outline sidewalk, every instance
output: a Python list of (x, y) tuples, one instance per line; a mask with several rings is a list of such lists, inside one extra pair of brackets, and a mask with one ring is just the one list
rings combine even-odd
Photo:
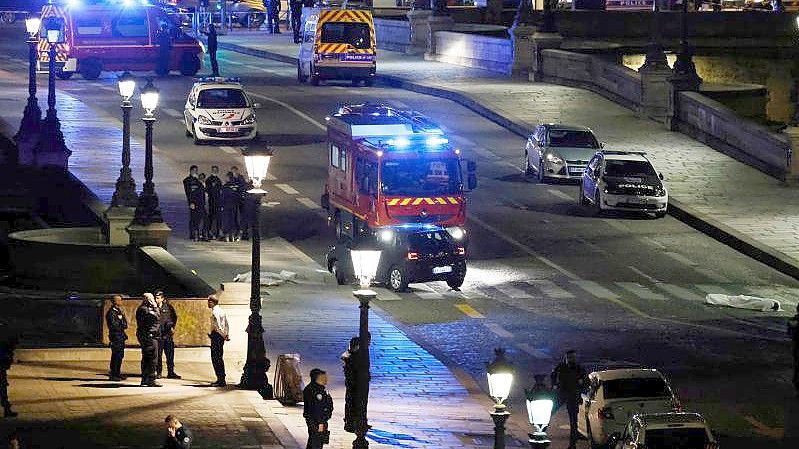
[[(794, 213), (799, 207), (799, 197), (795, 186), (789, 186), (680, 133), (667, 131), (659, 124), (639, 117), (631, 111), (587, 90), (507, 78), (493, 72), (430, 61), (396, 52), (379, 50), (378, 75), (389, 85), (450, 99), (469, 108), (515, 133), (526, 137), (537, 123), (556, 122), (590, 126), (611, 149), (645, 151), (665, 176), (670, 195), (670, 211), (678, 218), (745, 253), (794, 276), (799, 272), (799, 216)], [(290, 63), (296, 63), (297, 47), (286, 34), (277, 36), (254, 32), (243, 32), (220, 36), (220, 48)]]
[[(133, 388), (139, 381), (134, 376), (120, 385), (104, 381), (108, 349), (75, 349), (58, 352), (44, 350), (20, 351), (21, 362), (10, 370), (12, 401), (20, 413), (19, 419), (1, 421), (3, 432), (14, 426), (59, 437), (66, 447), (152, 447), (159, 442), (159, 427), (166, 413), (177, 413), (198, 433), (197, 447), (235, 447), (240, 448), (303, 447), (307, 438), (301, 407), (282, 407), (278, 402), (262, 401), (256, 392), (199, 388), (212, 380), (209, 350), (203, 349), (178, 349), (177, 371), (185, 377), (183, 381), (163, 381), (168, 387), (156, 390)], [(369, 320), (373, 338), (372, 362), (373, 368), (370, 400), (371, 446), (375, 448), (483, 448), (492, 445), (493, 425), (488, 415), (489, 399), (467, 376), (457, 376), (436, 358), (375, 312)], [(268, 356), (272, 359), (271, 381), (278, 353), (300, 353), (303, 375), (315, 366), (327, 370), (331, 376), (330, 390), (336, 407), (331, 424), (331, 448), (350, 448), (353, 436), (342, 431), (344, 400), (343, 375), (339, 357), (358, 330), (358, 304), (348, 287), (338, 287), (316, 263), (281, 238), (262, 242), (262, 271), (279, 271), (288, 267), (298, 273), (298, 282), (269, 289), (269, 296), (264, 296), (263, 315)], [(235, 274), (250, 271), (250, 243), (192, 242), (185, 240), (187, 229), (184, 192), (178, 180), (185, 169), (156, 147), (154, 156), (155, 180), (165, 220), (173, 229), (169, 251), (212, 286), (230, 281)], [(59, 91), (57, 105), (67, 146), (72, 149), (71, 171), (108, 204), (119, 167), (117, 159), (122, 127), (117, 119), (91, 107), (66, 92)], [(225, 358), (230, 383), (237, 382), (246, 356), (246, 326), (248, 287), (231, 299), (231, 289), (221, 299), (231, 319), (232, 341), (226, 345)], [(0, 119), (9, 124), (18, 124), (25, 101), (24, 79), (0, 69)], [(523, 410), (517, 410), (509, 428), (508, 447), (524, 447), (527, 433)], [(131, 143), (133, 173), (141, 173), (142, 142), (134, 136)], [(125, 373), (138, 374), (139, 350), (126, 350)]]

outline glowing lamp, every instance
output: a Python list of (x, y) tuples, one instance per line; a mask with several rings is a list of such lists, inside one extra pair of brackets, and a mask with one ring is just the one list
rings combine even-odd
[(44, 22), (45, 33), (48, 43), (53, 44), (63, 43), (65, 39), (65, 29), (64, 20), (59, 17), (47, 17)]
[(354, 247), (350, 249), (354, 275), (359, 281), (361, 289), (365, 290), (369, 288), (373, 279), (375, 278), (381, 255), (381, 250), (363, 246), (358, 247)]
[(141, 100), (142, 106), (145, 111), (145, 116), (150, 117), (154, 116), (154, 112), (157, 107), (159, 98), (159, 90), (152, 84), (152, 80), (148, 80), (147, 84), (141, 91)]
[(253, 182), (254, 188), (248, 191), (248, 193), (267, 193), (260, 188), (267, 176), (268, 170), (272, 155), (272, 151), (269, 149), (249, 149), (244, 153), (245, 165), (248, 176)]
[(552, 392), (544, 383), (546, 375), (535, 375), (535, 384), (532, 389), (525, 391), (526, 395), (526, 406), (528, 414), (528, 420), (533, 429), (533, 433), (531, 433), (529, 442), (532, 448), (546, 448), (550, 443), (546, 431), (550, 421), (554, 404), (554, 397)]
[(35, 16), (31, 16), (25, 20), (26, 30), (30, 37), (33, 38), (38, 32), (41, 25), (41, 19)]
[(132, 97), (134, 93), (136, 85), (135, 79), (130, 73), (126, 71), (119, 77), (118, 82), (118, 86), (119, 92), (124, 102), (128, 102)]
[(495, 360), (487, 366), (487, 376), (490, 396), (495, 400), (497, 410), (506, 408), (503, 403), (509, 396), (514, 377), (514, 369), (512, 364), (505, 358), (505, 350), (502, 348), (495, 348)]

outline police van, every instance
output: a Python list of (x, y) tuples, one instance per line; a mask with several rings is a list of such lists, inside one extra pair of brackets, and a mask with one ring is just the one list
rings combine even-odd
[(376, 39), (373, 18), (370, 11), (358, 9), (307, 7), (303, 9), (302, 21), (303, 25), (302, 41), (298, 57), (297, 78), (300, 83), (308, 81), (313, 85), (318, 85), (320, 80), (335, 79), (351, 80), (354, 86), (362, 82), (368, 86), (373, 85), (376, 69)]

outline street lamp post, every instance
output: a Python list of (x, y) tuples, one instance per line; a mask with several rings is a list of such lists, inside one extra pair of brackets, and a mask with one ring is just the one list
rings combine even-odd
[(495, 348), (495, 360), (487, 366), (487, 374), (490, 396), (494, 399), (495, 403), (494, 409), (490, 414), (495, 426), (495, 430), (494, 449), (505, 449), (505, 423), (510, 415), (503, 402), (508, 398), (513, 381), (514, 373), (514, 369), (511, 363), (505, 358), (505, 350), (502, 348)]
[(35, 16), (31, 16), (25, 20), (26, 29), (28, 36), (27, 42), (29, 47), (29, 87), (28, 85), (29, 95), (19, 130), (14, 137), (17, 142), (29, 139), (39, 134), (41, 123), (41, 112), (36, 95), (37, 90), (36, 75), (36, 59), (37, 53), (36, 49), (38, 41), (38, 35), (41, 24), (41, 19)]
[(163, 223), (163, 218), (160, 210), (158, 197), (155, 191), (155, 187), (153, 181), (153, 155), (152, 142), (153, 126), (156, 119), (154, 113), (158, 103), (159, 95), (158, 89), (154, 87), (151, 80), (148, 80), (147, 84), (141, 91), (141, 102), (145, 113), (142, 119), (145, 125), (145, 164), (144, 173), (145, 179), (142, 191), (138, 199), (133, 222), (134, 224), (146, 226), (155, 223)]
[(118, 80), (118, 86), (120, 95), (122, 99), (121, 106), (123, 117), (123, 126), (122, 165), (111, 203), (111, 207), (136, 207), (138, 202), (138, 197), (135, 190), (135, 182), (132, 176), (130, 166), (130, 114), (132, 107), (131, 99), (134, 93), (136, 85), (135, 79), (129, 72), (125, 72)]
[(47, 17), (44, 22), (46, 37), (49, 47), (48, 55), (49, 59), (48, 69), (48, 107), (46, 115), (41, 125), (38, 144), (34, 151), (34, 156), (39, 166), (47, 165), (58, 166), (62, 168), (66, 168), (68, 156), (72, 153), (66, 146), (57, 115), (55, 89), (55, 77), (57, 49), (57, 45), (64, 42), (64, 19), (57, 17)]
[(529, 442), (531, 449), (546, 449), (551, 443), (546, 433), (551, 417), (554, 402), (551, 390), (544, 383), (545, 375), (535, 375), (535, 384), (532, 389), (525, 391), (526, 395), (526, 406), (528, 413), (528, 420), (533, 428), (533, 433), (529, 434)]
[(702, 80), (697, 74), (695, 65), (693, 61), (694, 49), (688, 42), (687, 37), (687, 20), (688, 10), (687, 8), (688, 0), (682, 0), (681, 23), (681, 35), (680, 44), (676, 60), (674, 66), (674, 78), (681, 83), (680, 90), (698, 90)]
[(359, 334), (360, 345), (358, 352), (358, 358), (357, 396), (359, 403), (355, 408), (360, 412), (360, 416), (356, 417), (355, 430), (356, 438), (353, 442), (353, 449), (366, 449), (370, 446), (365, 437), (370, 428), (368, 421), (368, 401), (370, 378), (370, 338), (368, 321), (369, 317), (370, 301), (378, 295), (369, 287), (376, 274), (380, 258), (381, 251), (363, 243), (350, 249), (354, 274), (359, 281), (359, 289), (352, 293), (360, 301)]
[(271, 363), (266, 355), (261, 312), (260, 277), (260, 227), (259, 218), (261, 201), (267, 192), (261, 188), (262, 182), (266, 178), (272, 155), (271, 151), (267, 149), (249, 149), (244, 155), (247, 172), (253, 183), (253, 188), (246, 192), (254, 197), (253, 216), (251, 225), (252, 247), (250, 315), (246, 331), (248, 335), (247, 356), (239, 387), (243, 389), (256, 390), (266, 399), (271, 399), (273, 395), (272, 386), (268, 383), (267, 372)]

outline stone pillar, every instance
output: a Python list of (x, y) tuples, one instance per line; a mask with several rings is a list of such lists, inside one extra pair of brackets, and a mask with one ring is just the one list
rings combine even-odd
[(409, 45), (406, 51), (407, 54), (424, 54), (428, 47), (427, 41), (428, 37), (428, 19), (432, 14), (432, 10), (413, 9), (406, 14), (408, 18), (410, 30), (410, 39)]
[(427, 50), (425, 55), (425, 59), (434, 60), (436, 53), (435, 33), (438, 31), (444, 31), (451, 30), (454, 25), (454, 20), (449, 16), (441, 16), (431, 15), (427, 20)]
[(130, 244), (130, 236), (127, 230), (133, 219), (135, 214), (135, 207), (113, 206), (108, 208), (104, 214), (105, 219), (104, 232), (108, 244), (114, 246), (126, 246)]
[(799, 179), (799, 126), (793, 125), (795, 126), (788, 126), (783, 132), (788, 138), (791, 150), (791, 155), (789, 165), (787, 169), (786, 181), (789, 182), (796, 183)]
[(543, 50), (550, 49), (557, 49), (561, 47), (564, 38), (558, 33), (548, 33), (537, 31), (531, 36), (531, 46), (532, 50), (531, 65), (529, 76), (530, 81), (538, 82), (542, 81), (544, 76), (543, 67)]
[(129, 234), (130, 240), (130, 244), (137, 247), (146, 246), (159, 246), (166, 249), (168, 240), (171, 233), (171, 228), (161, 221), (160, 223), (140, 224), (131, 224), (126, 229)]
[(514, 61), (511, 73), (515, 76), (528, 76), (531, 72), (533, 65), (534, 52), (532, 40), (531, 39), (536, 30), (536, 28), (527, 24), (521, 24), (512, 26), (510, 33), (513, 44), (513, 53)]
[(639, 71), (641, 76), (642, 92), (642, 102), (640, 111), (640, 115), (664, 124), (668, 129), (672, 129), (672, 121), (674, 114), (674, 87), (671, 82), (673, 73), (671, 69), (666, 65), (649, 65), (645, 64)]

